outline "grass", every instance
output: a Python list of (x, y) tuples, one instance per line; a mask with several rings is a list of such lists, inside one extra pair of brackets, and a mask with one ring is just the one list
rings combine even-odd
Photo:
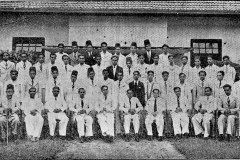
[(20, 159), (54, 159), (57, 153), (63, 151), (64, 147), (66, 142), (59, 140), (42, 140), (38, 142), (33, 143), (25, 140), (21, 140), (18, 144), (11, 142), (8, 145), (8, 146), (5, 144), (0, 144), (0, 159), (3, 160), (11, 159), (15, 160)]
[(190, 138), (186, 139), (183, 139), (178, 141), (172, 140), (171, 142), (176, 148), (179, 152), (186, 156), (187, 159), (240, 159), (240, 142), (239, 140), (235, 140), (231, 142), (225, 142), (227, 141), (219, 142), (218, 140), (208, 139), (210, 140), (205, 140), (197, 138)]

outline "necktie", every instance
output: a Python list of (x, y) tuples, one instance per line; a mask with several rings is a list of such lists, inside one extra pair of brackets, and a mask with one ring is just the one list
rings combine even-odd
[(84, 104), (83, 99), (81, 99), (81, 106), (83, 109)]
[(6, 70), (8, 66), (7, 62), (6, 61), (5, 67), (6, 65)]
[(74, 57), (76, 60), (76, 53), (74, 53)]
[(204, 87), (204, 81), (202, 79), (202, 87)]
[(65, 69), (67, 73), (67, 65), (65, 65)]
[(121, 85), (121, 81), (119, 81), (119, 89)]
[(180, 101), (178, 96), (177, 99), (178, 108), (180, 108)]
[(221, 81), (220, 79), (219, 88), (221, 87)]
[(154, 112), (158, 111), (157, 110), (157, 99), (155, 97), (154, 106)]
[(91, 82), (92, 80), (92, 85), (94, 85), (94, 80), (92, 78)]
[(167, 95), (167, 85), (166, 81), (164, 81), (165, 83), (165, 91)]
[(73, 90), (75, 86), (73, 81), (72, 87), (72, 91)]
[(229, 95), (227, 99), (228, 107), (230, 107), (230, 100)]
[(105, 102), (107, 100), (107, 96), (105, 96)]
[(40, 64), (40, 70), (42, 73), (42, 64)]
[(130, 67), (129, 69), (128, 67), (129, 74), (130, 76), (131, 72)]
[(57, 100), (57, 97), (55, 97), (55, 100)]
[(184, 68), (184, 64), (181, 69), (181, 72), (183, 72)]
[(34, 83), (34, 79), (32, 79), (32, 87)]
[(147, 81), (147, 101), (149, 98), (149, 86), (148, 88), (149, 84)]
[(131, 99), (129, 97), (129, 102), (130, 108), (131, 110)]
[(26, 62), (22, 62), (25, 63), (23, 65), (25, 71), (26, 66)]
[(54, 83), (56, 87), (56, 79), (54, 77)]

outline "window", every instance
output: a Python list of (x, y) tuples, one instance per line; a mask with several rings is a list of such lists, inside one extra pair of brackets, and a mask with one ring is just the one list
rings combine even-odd
[(43, 37), (13, 37), (12, 50), (15, 50), (17, 52), (21, 50), (24, 50), (28, 52), (28, 51), (32, 51), (36, 53), (40, 53), (40, 52), (44, 53), (44, 49), (43, 51), (42, 46), (45, 46), (45, 38)]
[(191, 39), (191, 46), (193, 49), (191, 53), (191, 65), (194, 66), (194, 58), (196, 57), (200, 57), (201, 61), (202, 67), (206, 67), (207, 65), (207, 58), (210, 54), (212, 56), (214, 60), (218, 60), (221, 61), (222, 59), (222, 40), (220, 39)]

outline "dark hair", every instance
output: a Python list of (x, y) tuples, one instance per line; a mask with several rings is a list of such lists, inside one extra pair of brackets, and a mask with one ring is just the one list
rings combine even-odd
[(8, 84), (6, 90), (11, 89), (14, 91), (14, 85), (10, 84)]
[(154, 71), (150, 70), (146, 73), (148, 74), (153, 73), (154, 75)]
[(69, 59), (69, 56), (67, 55), (63, 55), (62, 58), (63, 61), (64, 57), (68, 57)]
[(36, 88), (32, 86), (32, 87), (29, 88), (29, 93), (31, 89), (34, 89), (36, 93), (37, 88), (36, 90)]
[(221, 70), (216, 73), (221, 73), (223, 77), (225, 75), (224, 71)]
[(182, 75), (186, 76), (186, 74), (184, 73), (179, 73), (179, 77)]
[(171, 53), (169, 56), (168, 54), (168, 58), (173, 57), (174, 57)]
[(102, 42), (101, 44), (101, 48), (103, 44), (104, 46), (104, 43), (107, 47), (107, 43), (106, 42)]
[(174, 89), (174, 91), (178, 89), (182, 90), (181, 89), (181, 88), (177, 86), (178, 87), (174, 87), (173, 91)]
[(56, 89), (60, 90), (60, 87), (56, 86), (55, 87), (54, 85), (53, 90)]
[(58, 47), (62, 46), (64, 49), (64, 44), (63, 43), (59, 43), (58, 46)]
[(227, 56), (223, 56), (223, 61), (226, 57), (229, 61), (230, 57), (226, 55)]
[(14, 73), (14, 72), (18, 74), (18, 71), (16, 69), (12, 69), (10, 72), (10, 74)]
[(182, 56), (181, 59), (186, 58), (188, 61), (188, 57), (186, 56)]
[(212, 92), (212, 88), (210, 87), (205, 87), (205, 91), (206, 89), (210, 89), (211, 93)]
[(57, 66), (52, 66), (51, 68), (51, 72), (56, 71), (58, 72), (58, 70)]
[(55, 56), (57, 55), (55, 53), (51, 53), (50, 56), (50, 57), (54, 55)]
[(137, 70), (136, 69), (133, 73), (134, 75), (135, 72), (139, 74), (137, 75), (140, 75), (140, 72)]
[(102, 87), (101, 85), (101, 89), (102, 91), (105, 86), (108, 90), (108, 86), (107, 85), (103, 85)]
[(133, 62), (131, 57), (127, 57), (126, 60), (126, 62), (131, 62), (132, 63)]
[(204, 73), (206, 77), (206, 74), (207, 76), (206, 71), (202, 70), (201, 71), (200, 70), (198, 74), (200, 75), (200, 73)]
[(232, 88), (232, 86), (228, 84), (226, 84), (222, 87), (224, 88), (229, 87), (231, 90)]
[(169, 75), (169, 72), (168, 71), (164, 71), (163, 70), (162, 75), (167, 74)]
[(34, 71), (36, 74), (36, 67), (32, 66), (29, 68), (29, 72)]

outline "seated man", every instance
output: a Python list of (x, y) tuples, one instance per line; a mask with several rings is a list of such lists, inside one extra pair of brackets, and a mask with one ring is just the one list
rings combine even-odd
[(124, 128), (126, 136), (126, 141), (130, 141), (129, 130), (130, 132), (130, 126), (131, 120), (132, 120), (134, 128), (135, 134), (135, 139), (138, 143), (139, 141), (139, 135), (138, 135), (140, 124), (140, 120), (139, 111), (143, 109), (143, 107), (138, 98), (137, 97), (133, 97), (133, 91), (130, 89), (128, 89), (127, 92), (127, 96), (124, 97), (120, 105), (120, 106), (119, 110), (123, 112), (124, 114)]
[(173, 123), (174, 133), (177, 139), (182, 137), (180, 136), (184, 135), (187, 138), (189, 135), (189, 118), (187, 112), (189, 108), (190, 110), (190, 105), (186, 97), (184, 97), (181, 93), (181, 88), (179, 87), (174, 87), (174, 92), (173, 96), (170, 96), (169, 99), (171, 99), (168, 106), (170, 111)]
[(28, 96), (26, 96), (22, 103), (22, 111), (23, 109), (25, 115), (26, 132), (27, 130), (28, 139), (34, 142), (34, 141), (38, 141), (40, 137), (44, 121), (41, 115), (41, 111), (43, 110), (43, 105), (40, 98), (37, 98), (36, 94), (37, 90), (34, 86), (29, 89), (29, 93), (30, 97)]
[(192, 117), (192, 122), (194, 127), (195, 135), (201, 138), (204, 133), (204, 138), (208, 138), (209, 137), (210, 129), (210, 122), (214, 116), (213, 112), (217, 109), (217, 99), (213, 97), (212, 92), (212, 88), (208, 87), (206, 87), (205, 90), (205, 96), (200, 97), (196, 104), (195, 105), (195, 109), (199, 112)]
[(219, 100), (218, 108), (221, 113), (220, 117), (218, 119), (219, 140), (221, 141), (224, 140), (224, 131), (227, 123), (226, 135), (227, 133), (227, 140), (230, 141), (233, 134), (233, 132), (235, 129), (235, 121), (237, 113), (237, 112), (239, 109), (239, 99), (231, 94), (232, 89), (231, 85), (227, 84), (223, 86), (223, 87), (225, 94), (226, 95), (221, 96)]
[(153, 97), (148, 100), (147, 103), (145, 110), (146, 109), (148, 113), (148, 114), (146, 117), (145, 123), (146, 125), (147, 130), (148, 138), (151, 142), (153, 134), (152, 131), (152, 124), (154, 121), (155, 120), (157, 126), (158, 136), (158, 140), (161, 141), (162, 141), (163, 132), (164, 126), (164, 120), (162, 112), (166, 110), (166, 100), (161, 97), (159, 97), (159, 93), (160, 93), (159, 89), (153, 89)]
[[(84, 88), (79, 88), (78, 93), (78, 95), (74, 96), (70, 110), (74, 111), (74, 120), (76, 120), (79, 137), (79, 140), (82, 144), (84, 141), (83, 136), (85, 136), (86, 141), (90, 141), (92, 136), (93, 136), (93, 132), (92, 127), (93, 119), (90, 115), (89, 117), (89, 112), (91, 111), (90, 100), (85, 97), (85, 95), (86, 93)], [(86, 133), (84, 130), (85, 126), (86, 128)]]
[(45, 105), (45, 112), (47, 112), (49, 124), (50, 132), (51, 139), (53, 139), (54, 134), (56, 125), (56, 120), (60, 120), (59, 125), (59, 133), (61, 137), (61, 139), (65, 139), (66, 134), (66, 130), (69, 119), (65, 113), (64, 111), (68, 108), (67, 107), (66, 103), (63, 98), (59, 95), (60, 91), (60, 89), (58, 86), (54, 86), (56, 87), (53, 87), (52, 92), (53, 96), (49, 97), (49, 98)]
[(2, 99), (0, 111), (0, 128), (1, 134), (0, 141), (4, 141), (7, 136), (7, 132), (6, 127), (11, 128), (13, 136), (13, 140), (16, 140), (18, 136), (17, 134), (19, 123), (20, 123), (18, 114), (17, 113), (19, 110), (20, 104), (17, 97), (15, 96), (14, 95), (14, 87), (12, 84), (8, 84), (6, 87), (6, 96), (2, 97)]
[(116, 109), (116, 105), (113, 98), (108, 92), (108, 87), (104, 85), (104, 86), (101, 87), (102, 94), (100, 95), (98, 100), (96, 103), (95, 109), (98, 113), (97, 115), (99, 126), (100, 124), (101, 131), (104, 138), (107, 142), (113, 142), (114, 130), (114, 110)]

